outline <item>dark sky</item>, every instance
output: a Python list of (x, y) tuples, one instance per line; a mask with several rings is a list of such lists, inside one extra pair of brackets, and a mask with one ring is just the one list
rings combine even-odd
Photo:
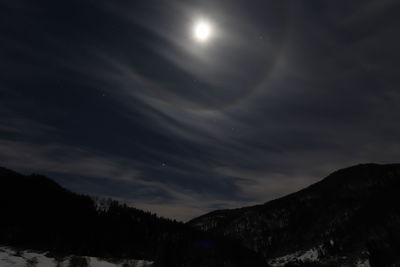
[[(156, 0), (130, 1), (72, 0), (64, 1), (0, 0), (0, 165), (26, 173), (39, 173), (49, 175), (68, 188), (78, 192), (120, 199), (136, 207), (152, 211), (167, 217), (185, 220), (214, 209), (238, 207), (264, 202), (302, 188), (322, 178), (338, 168), (365, 162), (400, 162), (400, 5), (398, 0), (352, 1), (291, 0), (193, 1)], [(193, 39), (192, 27), (197, 18), (207, 19), (212, 24), (212, 35), (208, 42), (200, 44)]]

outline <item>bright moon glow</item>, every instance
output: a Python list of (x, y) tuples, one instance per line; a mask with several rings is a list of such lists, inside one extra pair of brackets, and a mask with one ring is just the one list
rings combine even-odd
[(210, 24), (204, 21), (200, 21), (196, 23), (194, 27), (194, 38), (199, 42), (204, 42), (208, 41), (211, 35), (212, 31)]

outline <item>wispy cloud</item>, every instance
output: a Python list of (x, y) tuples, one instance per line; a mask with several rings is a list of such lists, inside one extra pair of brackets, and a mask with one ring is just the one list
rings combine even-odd
[[(0, 80), (0, 155), (1, 165), (23, 171), (50, 174), (70, 188), (87, 193), (116, 197), (140, 207), (156, 211), (163, 215), (186, 219), (212, 209), (233, 207), (263, 202), (299, 189), (325, 176), (335, 169), (361, 162), (393, 162), (399, 159), (399, 69), (397, 65), (399, 41), (395, 34), (399, 24), (395, 13), (396, 1), (330, 3), (299, 1), (257, 1), (245, 9), (242, 1), (217, 2), (213, 1), (149, 1), (142, 2), (103, 1), (87, 8), (73, 1), (55, 6), (39, 6), (28, 1), (8, 1), (0, 19), (7, 20), (9, 31), (0, 31), (4, 56), (0, 68), (5, 73)], [(205, 14), (213, 22), (217, 36), (207, 47), (200, 47), (191, 40), (190, 30), (195, 19)], [(65, 9), (69, 11), (69, 16), (54, 16)]]

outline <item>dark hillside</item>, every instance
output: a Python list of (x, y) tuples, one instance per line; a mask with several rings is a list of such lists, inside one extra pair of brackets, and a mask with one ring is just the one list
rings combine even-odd
[(246, 266), (250, 263), (254, 266), (262, 266), (263, 262), (251, 251), (242, 247), (239, 243), (215, 235), (201, 232), (181, 223), (157, 217), (153, 214), (129, 207), (112, 200), (103, 201), (103, 205), (99, 206), (91, 198), (70, 192), (46, 177), (37, 175), (25, 176), (6, 169), (0, 168), (0, 244), (32, 249), (44, 250), (63, 255), (73, 254), (78, 255), (95, 256), (105, 258), (122, 258), (145, 259), (156, 261), (158, 266)]
[(189, 224), (197, 228), (224, 235), (239, 240), (249, 248), (263, 254), (265, 258), (270, 259), (301, 251), (306, 251), (310, 249), (320, 250), (319, 254), (327, 261), (346, 258), (342, 264), (353, 263), (357, 260), (368, 258), (372, 266), (387, 266), (400, 261), (400, 164), (383, 165), (371, 164), (364, 164), (340, 170), (333, 173), (321, 181), (293, 194), (261, 205), (239, 209), (216, 211), (192, 220)]

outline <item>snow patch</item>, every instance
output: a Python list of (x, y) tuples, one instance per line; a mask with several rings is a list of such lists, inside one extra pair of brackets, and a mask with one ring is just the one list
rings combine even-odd
[(87, 262), (89, 267), (149, 267), (153, 266), (153, 262), (142, 260), (130, 260), (126, 259), (118, 261), (118, 263), (109, 262), (109, 261), (93, 257), (85, 257), (71, 256), (61, 260), (57, 260), (54, 258), (47, 256), (46, 253), (40, 253), (27, 250), (21, 251), (16, 250), (8, 247), (0, 247), (0, 266), (3, 267), (66, 267), (70, 266), (71, 260), (78, 258)]
[(305, 251), (298, 251), (291, 254), (286, 255), (282, 257), (280, 257), (273, 259), (268, 262), (271, 266), (276, 267), (284, 266), (288, 263), (295, 261), (306, 262), (313, 262), (318, 261), (320, 252), (320, 248), (312, 248), (312, 249)]
[[(284, 256), (269, 260), (268, 262), (271, 266), (276, 267), (282, 267), (289, 263), (299, 263), (316, 262), (323, 261), (324, 251), (322, 246), (318, 246), (320, 247), (313, 248), (306, 251), (298, 251)], [(368, 254), (363, 252), (361, 258), (356, 261), (350, 260), (352, 261), (346, 260), (349, 258), (345, 256), (339, 257), (329, 259), (335, 261), (339, 264), (340, 261), (341, 265), (340, 266), (370, 267), (371, 267), (369, 260), (364, 257)], [(344, 262), (347, 264), (342, 264)]]
[(364, 260), (358, 260), (356, 264), (356, 267), (370, 267), (370, 263), (368, 259)]

